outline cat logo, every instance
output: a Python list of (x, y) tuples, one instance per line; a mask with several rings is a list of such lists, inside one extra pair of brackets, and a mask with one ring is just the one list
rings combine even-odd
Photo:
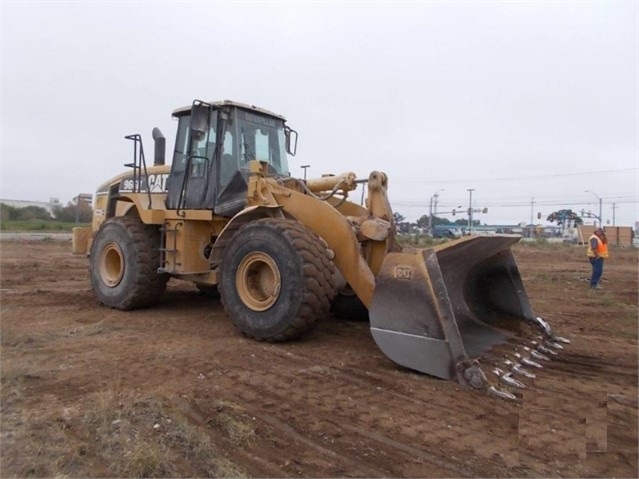
[(395, 275), (394, 275), (396, 279), (404, 279), (408, 280), (412, 279), (413, 275), (413, 271), (412, 268), (408, 267), (397, 266), (395, 269)]
[(167, 184), (168, 174), (150, 174), (147, 181), (141, 180), (133, 180), (133, 178), (128, 178), (123, 181), (122, 182), (119, 189), (120, 192), (146, 192), (148, 184), (148, 190), (152, 193), (161, 193), (165, 192), (168, 186)]

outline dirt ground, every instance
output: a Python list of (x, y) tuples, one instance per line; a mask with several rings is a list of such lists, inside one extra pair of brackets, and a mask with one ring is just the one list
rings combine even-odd
[(86, 257), (71, 255), (71, 241), (42, 240), (1, 241), (1, 477), (207, 477), (638, 477), (638, 337), (638, 263), (636, 250), (613, 250), (604, 272), (603, 290), (588, 292), (589, 265), (582, 246), (517, 245), (514, 250), (534, 311), (548, 320), (557, 332), (573, 341), (559, 357), (542, 370), (519, 402), (506, 401), (398, 367), (377, 349), (365, 323), (328, 318), (303, 340), (282, 344), (263, 344), (242, 337), (231, 324), (218, 301), (203, 296), (189, 284), (171, 281), (160, 306), (124, 313), (100, 306), (91, 292)]

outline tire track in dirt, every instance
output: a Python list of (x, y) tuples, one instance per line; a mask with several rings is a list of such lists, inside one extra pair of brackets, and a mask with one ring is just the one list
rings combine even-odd
[[(342, 403), (332, 402), (318, 390), (298, 382), (287, 382), (285, 391), (269, 384), (277, 379), (270, 377), (268, 382), (255, 379), (252, 371), (239, 371), (228, 375), (234, 389), (233, 398), (239, 396), (249, 400), (245, 407), (262, 401), (262, 407), (255, 413), (258, 420), (263, 418), (262, 408), (275, 409), (266, 415), (272, 419), (277, 413), (277, 421), (288, 426), (278, 428), (290, 438), (291, 429), (296, 432), (291, 439), (295, 440), (301, 433), (306, 437), (305, 444), (314, 444), (312, 448), (322, 451), (327, 448), (333, 452), (328, 455), (340, 457), (340, 467), (349, 466), (352, 462), (346, 456), (342, 457), (339, 451), (350, 450), (349, 456), (356, 450), (369, 461), (367, 466), (376, 466), (364, 475), (385, 476), (403, 475), (403, 468), (399, 465), (415, 461), (415, 451), (419, 451), (419, 458), (433, 458), (428, 453), (380, 434), (373, 436), (360, 435), (355, 437), (357, 444), (353, 444), (353, 436), (346, 433), (361, 429), (351, 425), (350, 422), (365, 422), (368, 428), (376, 429), (384, 422), (361, 411), (362, 406), (358, 404), (357, 397), (344, 400), (355, 404), (347, 407)], [(454, 464), (441, 461), (434, 462), (429, 459), (425, 467), (433, 474), (439, 475), (468, 476), (468, 472)], [(304, 421), (299, 423), (299, 411), (304, 411)], [(275, 422), (266, 420), (272, 427)], [(339, 418), (328, 421), (326, 417)], [(290, 394), (292, 389), (300, 392)], [(323, 447), (322, 442), (331, 445)], [(344, 443), (343, 437), (350, 438)], [(380, 412), (376, 409), (375, 414)]]
[[(435, 418), (444, 412), (453, 415), (467, 415), (468, 409), (464, 405), (466, 401), (459, 401), (459, 408), (456, 401), (451, 401), (450, 394), (463, 394), (467, 391), (454, 391), (450, 384), (398, 369), (393, 365), (383, 369), (381, 373), (368, 370), (384, 360), (371, 360), (370, 355), (365, 363), (355, 370), (352, 366), (342, 366), (334, 362), (339, 358), (323, 358), (321, 364), (327, 363), (328, 372), (340, 381), (343, 394), (350, 395), (355, 402), (365, 401), (369, 395), (368, 391), (381, 388), (385, 397), (390, 396), (401, 403), (407, 416), (419, 417), (419, 410), (425, 408), (435, 411)], [(317, 363), (317, 357), (297, 351), (292, 354), (286, 345), (262, 345), (248, 341), (246, 345), (247, 355), (255, 353), (267, 364), (276, 363), (277, 368), (290, 369), (292, 374), (302, 372), (309, 374), (321, 379), (324, 372), (307, 371)], [(403, 445), (399, 448), (413, 448), (414, 436), (406, 443), (384, 436), (379, 436), (383, 445)], [(199, 362), (191, 362), (188, 367), (189, 372), (196, 370), (211, 370), (211, 361), (203, 360)], [(67, 382), (65, 389), (72, 390), (74, 385), (87, 384), (90, 380), (90, 374), (85, 378), (79, 377), (71, 379), (71, 383)], [(322, 418), (331, 413), (330, 409), (324, 408), (319, 415), (315, 414), (314, 421), (319, 422)], [(454, 475), (469, 475), (467, 470), (456, 467)], [(435, 386), (432, 393), (421, 387), (425, 382)], [(351, 428), (358, 427), (344, 422), (343, 430), (354, 432)], [(411, 424), (399, 424), (397, 430), (406, 429)], [(486, 415), (494, 415), (496, 410), (488, 407)], [(297, 389), (302, 387), (293, 382), (286, 386)], [(429, 454), (422, 450), (422, 455), (416, 455), (413, 450), (411, 456), (422, 457)], [(175, 367), (168, 367), (166, 376), (170, 376)], [(374, 475), (384, 475), (384, 470), (379, 470)], [(352, 337), (338, 339), (347, 340), (352, 345)], [(412, 403), (414, 407), (406, 409), (406, 403)], [(299, 401), (300, 407), (305, 408), (304, 401)], [(340, 430), (334, 430), (334, 434), (341, 435)], [(353, 464), (346, 464), (349, 471)], [(556, 390), (557, 396), (564, 391)], [(373, 476), (373, 470), (366, 473)], [(438, 389), (444, 390), (443, 396)], [(429, 419), (425, 418), (424, 422), (428, 423)], [(489, 434), (485, 440), (490, 441)], [(369, 346), (365, 345), (361, 349), (365, 349)], [(518, 451), (510, 451), (513, 455)], [(368, 334), (367, 328), (363, 331)], [(109, 340), (116, 342), (115, 338)]]
[[(465, 401), (460, 401), (460, 407), (456, 408), (447, 403), (451, 396), (441, 396), (436, 392), (431, 393), (426, 390), (410, 393), (412, 387), (416, 388), (427, 382), (450, 390), (450, 384), (409, 373), (393, 370), (390, 377), (385, 373), (373, 373), (363, 368), (354, 370), (349, 367), (336, 366), (329, 361), (329, 365), (316, 367), (317, 358), (307, 354), (290, 353), (284, 345), (266, 345), (240, 340), (245, 357), (255, 357), (261, 368), (268, 365), (277, 370), (282, 369), (288, 371), (287, 376), (308, 375), (321, 380), (327, 376), (333, 381), (337, 381), (342, 394), (348, 396), (357, 403), (363, 402), (371, 395), (368, 391), (382, 388), (384, 397), (390, 396), (400, 402), (407, 416), (419, 417), (420, 409), (438, 410), (436, 416), (446, 411), (453, 415), (468, 415), (468, 408), (464, 407)], [(216, 358), (204, 357), (197, 361), (191, 359), (165, 365), (155, 372), (158, 377), (175, 377), (175, 369), (193, 376), (195, 371), (203, 371), (213, 380), (234, 370), (232, 366)], [(122, 380), (126, 382), (130, 379), (137, 380), (144, 371), (144, 363), (159, 359), (155, 351), (137, 358), (139, 365), (130, 369)], [(289, 381), (285, 384), (281, 384), (276, 377), (268, 377), (263, 381), (271, 390), (276, 384), (287, 390), (293, 389), (314, 392), (302, 381)], [(313, 422), (319, 422), (335, 409), (329, 406), (314, 414)], [(85, 377), (75, 377), (72, 384), (65, 384), (72, 391), (74, 385), (79, 385), (90, 383), (90, 373)], [(243, 396), (241, 387), (238, 392), (237, 382), (228, 383), (228, 389), (234, 391), (234, 398)], [(299, 399), (295, 408), (305, 410), (307, 402)], [(407, 443), (395, 441), (408, 447), (416, 441), (412, 436)], [(262, 369), (250, 369), (251, 373), (264, 375)], [(263, 385), (258, 385), (248, 382), (249, 387), (259, 390)], [(289, 396), (276, 394), (275, 399), (284, 400)], [(255, 403), (260, 404), (260, 394), (254, 394)], [(488, 405), (503, 403), (490, 398)], [(484, 397), (478, 398), (478, 403), (484, 408)], [(404, 429), (410, 425), (400, 424), (397, 429)], [(494, 414), (495, 410), (488, 407), (488, 415)], [(317, 400), (321, 404), (326, 401), (325, 397)], [(411, 403), (414, 407), (407, 408), (406, 403)], [(462, 470), (457, 471), (458, 475), (465, 475)], [(252, 400), (247, 406), (254, 407)], [(460, 395), (468, 392), (459, 390)], [(428, 423), (429, 419), (424, 417), (424, 422)], [(557, 398), (563, 391), (558, 391)], [(120, 361), (128, 359), (120, 357)], [(115, 342), (115, 337), (109, 340)], [(485, 440), (490, 441), (490, 435)]]
[[(463, 417), (464, 415), (468, 416), (468, 408), (464, 406), (466, 401), (460, 401), (461, 407), (456, 409), (450, 405), (451, 398), (442, 396), (441, 402), (437, 404), (438, 395), (436, 394), (423, 398), (408, 395), (401, 393), (384, 391), (385, 396), (391, 395), (401, 400), (405, 414), (410, 417), (420, 417), (417, 411), (411, 410), (405, 406), (408, 402), (412, 403), (418, 408), (428, 404), (429, 407), (439, 409), (438, 414), (447, 411), (452, 415), (459, 414)], [(374, 375), (375, 382), (370, 383), (370, 377), (366, 377), (363, 381), (361, 373), (355, 374), (343, 368), (337, 368), (337, 373), (343, 373), (350, 374), (356, 378), (356, 384), (352, 386), (355, 391), (360, 391), (372, 388), (374, 384), (380, 384), (380, 375)], [(539, 387), (528, 391), (544, 394), (552, 399), (555, 403), (565, 403), (566, 399), (566, 389), (553, 391)], [(565, 423), (567, 418), (565, 410), (558, 409), (555, 411), (551, 408), (544, 410), (547, 416), (541, 420), (559, 423)], [(503, 407), (503, 402), (488, 398), (495, 406), (486, 408), (487, 415), (494, 416), (497, 411)], [(533, 448), (521, 457), (535, 458), (533, 460), (543, 460), (543, 455), (530, 454), (536, 450)], [(576, 423), (580, 421), (583, 415), (576, 412), (568, 417), (570, 423)], [(302, 357), (298, 357), (296, 362), (299, 367), (300, 363), (308, 365), (313, 363), (312, 361)], [(291, 357), (287, 352), (285, 357), (279, 357), (287, 363), (290, 363)], [(350, 391), (345, 391), (342, 385), (342, 393), (354, 396), (357, 394)], [(403, 430), (410, 427), (410, 424), (403, 424), (398, 428)], [(485, 439), (490, 443), (492, 434), (488, 434)], [(575, 391), (574, 398), (580, 397), (580, 391)], [(345, 381), (341, 374), (337, 374), (338, 378), (343, 382)], [(392, 383), (397, 383), (397, 378), (391, 378)], [(520, 422), (522, 420), (521, 410), (518, 414)], [(285, 387), (290, 388), (295, 387), (288, 383)], [(486, 406), (480, 400), (477, 401), (484, 407)], [(524, 451), (510, 451), (514, 454)], [(269, 358), (267, 362), (271, 363), (273, 358)], [(412, 437), (410, 443), (415, 442)], [(474, 434), (478, 434), (478, 431), (473, 431)], [(576, 445), (573, 450), (580, 447)], [(361, 398), (355, 397), (355, 401)], [(283, 366), (278, 365), (278, 369)], [(369, 381), (367, 385), (364, 381)], [(363, 395), (367, 398), (367, 393)], [(493, 434), (495, 429), (493, 424)], [(520, 440), (522, 435), (520, 430)], [(451, 403), (455, 404), (454, 399)], [(527, 436), (524, 432), (523, 437)], [(525, 417), (522, 419), (526, 421)]]
[[(184, 374), (200, 370), (213, 386), (216, 394), (233, 391), (228, 400), (239, 403), (259, 420), (266, 414), (266, 423), (281, 433), (293, 432), (306, 438), (305, 445), (315, 444), (320, 449), (324, 448), (328, 437), (336, 438), (348, 436), (354, 426), (346, 428), (332, 426), (328, 432), (326, 417), (333, 417), (337, 414), (345, 421), (357, 421), (357, 415), (362, 415), (368, 423), (379, 408), (374, 409), (372, 413), (361, 409), (368, 409), (366, 401), (368, 393), (359, 391), (362, 382), (357, 380), (355, 384), (347, 384), (348, 390), (341, 395), (350, 394), (349, 400), (356, 408), (342, 413), (337, 412), (341, 407), (333, 400), (334, 388), (326, 388), (325, 377), (321, 374), (305, 373), (299, 370), (299, 364), (293, 364), (284, 357), (285, 364), (274, 364), (271, 358), (260, 357), (259, 364), (269, 364), (278, 370), (282, 368), (290, 370), (284, 382), (277, 374), (259, 369), (235, 366), (227, 368), (218, 362), (215, 366), (205, 359), (190, 363), (188, 367), (178, 368)], [(397, 445), (403, 452), (398, 457), (405, 462), (414, 462), (415, 451), (420, 451), (419, 458), (422, 463), (434, 455), (409, 445), (415, 442), (415, 433), (408, 443), (402, 442), (377, 434), (374, 441), (392, 449), (379, 464), (379, 468), (362, 471), (364, 475), (385, 476), (389, 474), (388, 464), (394, 464), (398, 459)], [(440, 470), (443, 475), (463, 476), (471, 475), (469, 471), (458, 466), (429, 461), (428, 467), (430, 472)], [(369, 438), (358, 447), (364, 450), (363, 455), (369, 457), (380, 448), (378, 443), (371, 446)], [(340, 463), (347, 466), (340, 475), (356, 466), (361, 469), (361, 464), (353, 463), (345, 456)], [(202, 405), (203, 397), (209, 395), (201, 387), (194, 395), (200, 407), (207, 407)], [(332, 451), (338, 454), (353, 447), (345, 443), (342, 447), (332, 447)], [(419, 414), (419, 409), (425, 407), (421, 401), (414, 401), (418, 405), (406, 414)], [(297, 423), (299, 411), (304, 411), (305, 422), (289, 429)], [(309, 435), (309, 431), (302, 432), (308, 423), (314, 424), (314, 435)], [(283, 404), (290, 404), (285, 407), (276, 407)], [(274, 421), (281, 423), (278, 428)], [(427, 429), (425, 420), (423, 427)], [(292, 394), (286, 392), (297, 391)]]
[[(275, 370), (289, 369), (285, 383), (269, 372), (236, 368), (224, 374), (230, 380), (229, 386), (234, 392), (234, 397), (251, 398), (259, 403), (267, 396), (271, 398), (264, 406), (268, 408), (280, 403), (294, 402), (293, 410), (303, 409), (307, 414), (305, 422), (313, 424), (320, 428), (326, 426), (325, 417), (340, 417), (339, 422), (333, 421), (341, 427), (332, 433), (338, 438), (344, 435), (342, 424), (365, 424), (370, 428), (386, 431), (392, 430), (394, 437), (402, 439), (387, 438), (381, 442), (387, 446), (392, 445), (393, 451), (389, 457), (397, 457), (399, 452), (395, 450), (399, 443), (404, 455), (408, 447), (411, 452), (405, 459), (410, 461), (416, 450), (421, 450), (421, 459), (434, 456), (422, 449), (415, 448), (414, 444), (420, 443), (422, 437), (431, 434), (434, 422), (445, 406), (433, 408), (426, 401), (403, 395), (394, 396), (396, 411), (401, 411), (401, 416), (384, 414), (383, 402), (388, 402), (388, 391), (378, 394), (383, 398), (376, 405), (368, 403), (371, 396), (370, 389), (377, 390), (377, 386), (363, 384), (361, 380), (349, 378), (336, 378), (330, 371), (328, 377), (321, 372), (317, 373), (300, 371), (298, 363), (293, 367), (284, 357), (285, 364), (273, 364), (273, 358), (262, 358), (261, 362), (272, 364)], [(447, 465), (447, 475), (463, 476), (468, 475), (469, 470), (451, 463)], [(451, 425), (443, 427), (442, 436), (448, 442), (455, 442), (456, 434)], [(216, 377), (213, 381), (218, 385), (225, 382), (224, 378)], [(430, 468), (437, 466), (441, 468), (441, 464), (430, 464)], [(403, 430), (409, 432), (408, 436), (401, 434)], [(450, 447), (450, 451), (454, 456), (454, 448)], [(295, 421), (294, 416), (286, 420)], [(490, 441), (490, 433), (485, 438)], [(386, 436), (377, 434), (377, 438)], [(326, 384), (336, 382), (341, 384)], [(417, 425), (415, 418), (419, 418)]]

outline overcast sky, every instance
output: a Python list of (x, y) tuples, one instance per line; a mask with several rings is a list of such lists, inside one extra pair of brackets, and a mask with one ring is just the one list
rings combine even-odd
[(563, 208), (598, 212), (601, 197), (604, 221), (612, 221), (614, 203), (616, 225), (633, 225), (638, 218), (638, 10), (636, 1), (526, 2), (10, 2), (1, 3), (1, 69), (2, 159), (0, 199), (46, 200), (55, 196), (65, 203), (81, 192), (93, 193), (98, 184), (124, 170), (122, 165), (132, 159), (132, 145), (123, 136), (141, 132), (148, 155), (152, 159), (151, 129), (157, 125), (166, 135), (168, 156), (172, 153), (176, 123), (170, 117), (173, 108), (191, 104), (194, 99), (211, 100), (231, 99), (256, 105), (282, 114), (299, 134), (298, 155), (290, 160), (292, 175), (303, 176), (301, 165), (310, 165), (308, 176), (351, 171), (364, 178), (374, 169), (389, 175), (389, 195), (394, 209), (412, 221), (427, 212), (430, 199), (439, 190), (439, 212), (468, 207), (471, 188), (474, 208), (488, 208), (488, 213), (476, 216), (483, 223), (520, 223)]

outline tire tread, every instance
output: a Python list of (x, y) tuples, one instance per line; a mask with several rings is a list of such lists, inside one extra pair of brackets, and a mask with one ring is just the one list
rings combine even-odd
[[(268, 228), (276, 230), (292, 247), (297, 253), (302, 262), (303, 288), (303, 296), (301, 305), (287, 327), (277, 335), (265, 337), (243, 331), (245, 335), (261, 341), (276, 342), (294, 339), (313, 329), (321, 319), (328, 316), (332, 299), (336, 293), (333, 281), (335, 267), (329, 256), (327, 248), (322, 240), (317, 235), (302, 224), (294, 220), (279, 218), (264, 218), (245, 224), (236, 234), (236, 238), (241, 239), (248, 228)], [(222, 294), (222, 302), (227, 312), (231, 309), (224, 299), (226, 295)]]

